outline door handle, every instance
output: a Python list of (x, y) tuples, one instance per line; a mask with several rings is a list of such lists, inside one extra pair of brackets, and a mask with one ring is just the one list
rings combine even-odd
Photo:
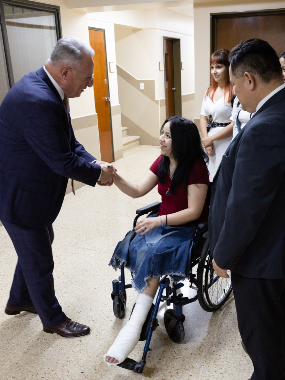
[(175, 91), (175, 88), (172, 88), (173, 91)]
[(107, 102), (108, 100), (110, 103), (110, 97), (105, 97), (105, 101)]

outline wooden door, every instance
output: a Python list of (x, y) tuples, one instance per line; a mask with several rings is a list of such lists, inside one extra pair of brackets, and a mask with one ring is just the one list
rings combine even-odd
[(174, 70), (173, 47), (173, 40), (171, 39), (165, 38), (164, 40), (165, 68), (165, 87), (166, 109), (166, 117), (168, 118), (175, 115), (175, 110), (174, 93), (175, 89), (174, 84)]
[(94, 63), (94, 84), (93, 86), (94, 90), (95, 106), (98, 119), (99, 138), (100, 142), (101, 160), (108, 162), (113, 162), (112, 134), (111, 129), (110, 106), (110, 100), (108, 86), (107, 65), (105, 47), (105, 38), (103, 30), (96, 30), (90, 29), (89, 32), (90, 46), (95, 50), (95, 56), (93, 57)]
[(230, 50), (235, 46), (242, 41), (253, 38), (259, 38), (267, 41), (276, 51), (278, 55), (285, 50), (285, 10), (276, 10), (272, 11), (268, 10), (266, 11), (237, 13), (216, 15), (212, 15), (212, 51), (223, 48)]

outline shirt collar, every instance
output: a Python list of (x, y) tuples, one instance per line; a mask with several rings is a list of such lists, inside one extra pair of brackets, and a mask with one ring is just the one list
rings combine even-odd
[(274, 90), (263, 99), (259, 102), (256, 108), (256, 113), (271, 97), (284, 88), (285, 88), (285, 84), (283, 84), (281, 85)]
[(54, 86), (58, 92), (62, 100), (64, 99), (64, 92), (58, 84), (51, 75), (46, 69), (44, 65), (43, 68), (46, 73)]

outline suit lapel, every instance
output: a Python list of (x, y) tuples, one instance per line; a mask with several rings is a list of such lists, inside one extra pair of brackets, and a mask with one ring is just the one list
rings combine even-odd
[(75, 149), (75, 138), (74, 133), (72, 128), (70, 116), (68, 117), (62, 100), (57, 90), (51, 81), (42, 66), (40, 69), (36, 71), (36, 73), (51, 89), (59, 101), (63, 109), (66, 116), (67, 123), (65, 123), (65, 129), (71, 149), (74, 153)]

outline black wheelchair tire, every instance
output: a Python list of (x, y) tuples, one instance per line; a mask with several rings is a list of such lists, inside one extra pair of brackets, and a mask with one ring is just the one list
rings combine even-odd
[[(113, 310), (115, 317), (121, 319), (125, 317), (126, 303), (126, 295), (125, 297), (124, 294), (122, 296), (118, 295), (114, 295), (113, 300)], [(123, 297), (123, 301), (122, 299)]]
[(209, 238), (206, 239), (201, 255), (200, 260), (197, 271), (197, 281), (198, 285), (197, 296), (201, 307), (206, 311), (211, 312), (220, 308), (226, 301), (229, 297), (232, 291), (231, 280), (219, 277), (215, 273), (212, 264), (212, 259), (209, 246)]
[(175, 315), (174, 310), (170, 309), (167, 309), (164, 315), (164, 322), (167, 333), (171, 340), (176, 343), (179, 343), (183, 341), (185, 337), (185, 332), (183, 322), (180, 320), (177, 321), (175, 325), (171, 330), (170, 325), (170, 323)]

